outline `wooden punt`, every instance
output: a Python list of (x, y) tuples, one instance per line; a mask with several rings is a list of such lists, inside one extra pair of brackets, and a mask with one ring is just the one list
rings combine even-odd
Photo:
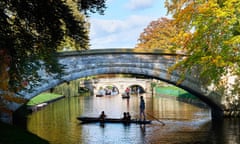
[(120, 118), (106, 118), (103, 120), (100, 119), (96, 117), (77, 117), (77, 119), (81, 121), (83, 123), (94, 123), (98, 122), (105, 123), (129, 123), (144, 124), (150, 124), (151, 122), (150, 120), (146, 120), (142, 121), (135, 119), (128, 120), (124, 120)]

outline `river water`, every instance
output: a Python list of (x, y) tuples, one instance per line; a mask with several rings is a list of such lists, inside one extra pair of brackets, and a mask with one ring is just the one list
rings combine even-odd
[(120, 95), (117, 96), (106, 96), (102, 97), (88, 96), (65, 98), (49, 105), (41, 110), (28, 116), (27, 125), (28, 130), (44, 139), (48, 140), (52, 144), (236, 144), (240, 143), (240, 127), (238, 119), (228, 119), (218, 123), (211, 121), (210, 110), (208, 109), (204, 109), (168, 98), (159, 97), (153, 97), (145, 95), (147, 119), (152, 120), (152, 124), (145, 125), (133, 124), (128, 125), (120, 124), (114, 124), (108, 123), (104, 125), (100, 125), (99, 123), (83, 124), (75, 118), (78, 116), (98, 116), (104, 110), (108, 117), (117, 118), (122, 117), (122, 113), (129, 111), (133, 118), (139, 118), (139, 96), (133, 96), (129, 99), (122, 99)]

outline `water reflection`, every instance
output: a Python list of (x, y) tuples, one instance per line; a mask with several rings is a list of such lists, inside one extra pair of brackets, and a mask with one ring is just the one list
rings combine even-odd
[[(128, 99), (122, 99), (121, 96), (113, 96), (97, 97), (91, 96), (66, 98), (56, 102), (33, 114), (28, 117), (28, 128), (30, 131), (47, 140), (52, 144), (61, 144), (65, 143), (74, 144), (109, 144), (119, 143), (128, 144), (152, 144), (167, 143), (171, 144), (194, 143), (233, 143), (240, 142), (239, 137), (239, 121), (232, 121), (228, 120), (216, 125), (211, 122), (209, 110), (197, 108), (197, 107), (171, 99), (158, 97), (152, 98), (150, 96), (144, 95), (146, 104), (147, 119), (153, 120), (152, 124), (148, 125), (144, 125), (132, 124), (128, 125), (118, 124), (106, 124), (102, 126), (98, 123), (86, 124), (82, 124), (75, 118), (80, 115), (85, 116), (98, 116), (103, 109), (109, 117), (117, 118), (121, 117), (123, 112), (127, 111), (131, 112), (132, 118), (138, 118), (139, 113), (138, 109), (139, 105), (139, 99), (136, 95)], [(163, 126), (161, 122), (165, 123)], [(157, 121), (158, 119), (162, 122)]]
[(238, 118), (234, 118), (232, 119), (224, 119), (223, 121), (217, 122), (211, 124), (211, 131), (209, 133), (208, 137), (209, 141), (216, 143), (227, 144), (239, 144), (240, 142), (240, 119)]

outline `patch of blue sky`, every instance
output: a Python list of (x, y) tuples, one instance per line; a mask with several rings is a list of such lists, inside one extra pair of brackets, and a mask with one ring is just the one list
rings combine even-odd
[(133, 48), (137, 44), (137, 40), (140, 34), (147, 26), (150, 22), (157, 19), (161, 17), (166, 17), (166, 8), (164, 8), (164, 0), (107, 0), (107, 8), (104, 15), (93, 14), (90, 19), (91, 26), (90, 33), (90, 37), (91, 49), (108, 48)]

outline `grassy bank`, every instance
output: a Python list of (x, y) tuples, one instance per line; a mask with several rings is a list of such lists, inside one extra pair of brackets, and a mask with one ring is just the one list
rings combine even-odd
[(31, 133), (26, 130), (20, 128), (16, 126), (7, 124), (0, 122), (0, 144), (48, 144), (49, 142)]
[(156, 94), (159, 95), (164, 95), (168, 97), (174, 97), (179, 101), (186, 102), (184, 103), (189, 103), (196, 106), (203, 108), (208, 108), (208, 106), (203, 102), (196, 97), (190, 93), (180, 88), (172, 86), (167, 86), (169, 87), (156, 87), (155, 90)]
[(169, 96), (173, 96), (181, 98), (187, 98), (196, 99), (196, 97), (195, 96), (180, 88), (172, 86), (169, 86), (165, 87), (156, 87), (155, 90), (156, 94), (161, 94)]
[(57, 99), (63, 96), (59, 94), (49, 93), (41, 93), (41, 94), (31, 99), (27, 104), (27, 106), (32, 106), (42, 103), (47, 102), (52, 100)]

